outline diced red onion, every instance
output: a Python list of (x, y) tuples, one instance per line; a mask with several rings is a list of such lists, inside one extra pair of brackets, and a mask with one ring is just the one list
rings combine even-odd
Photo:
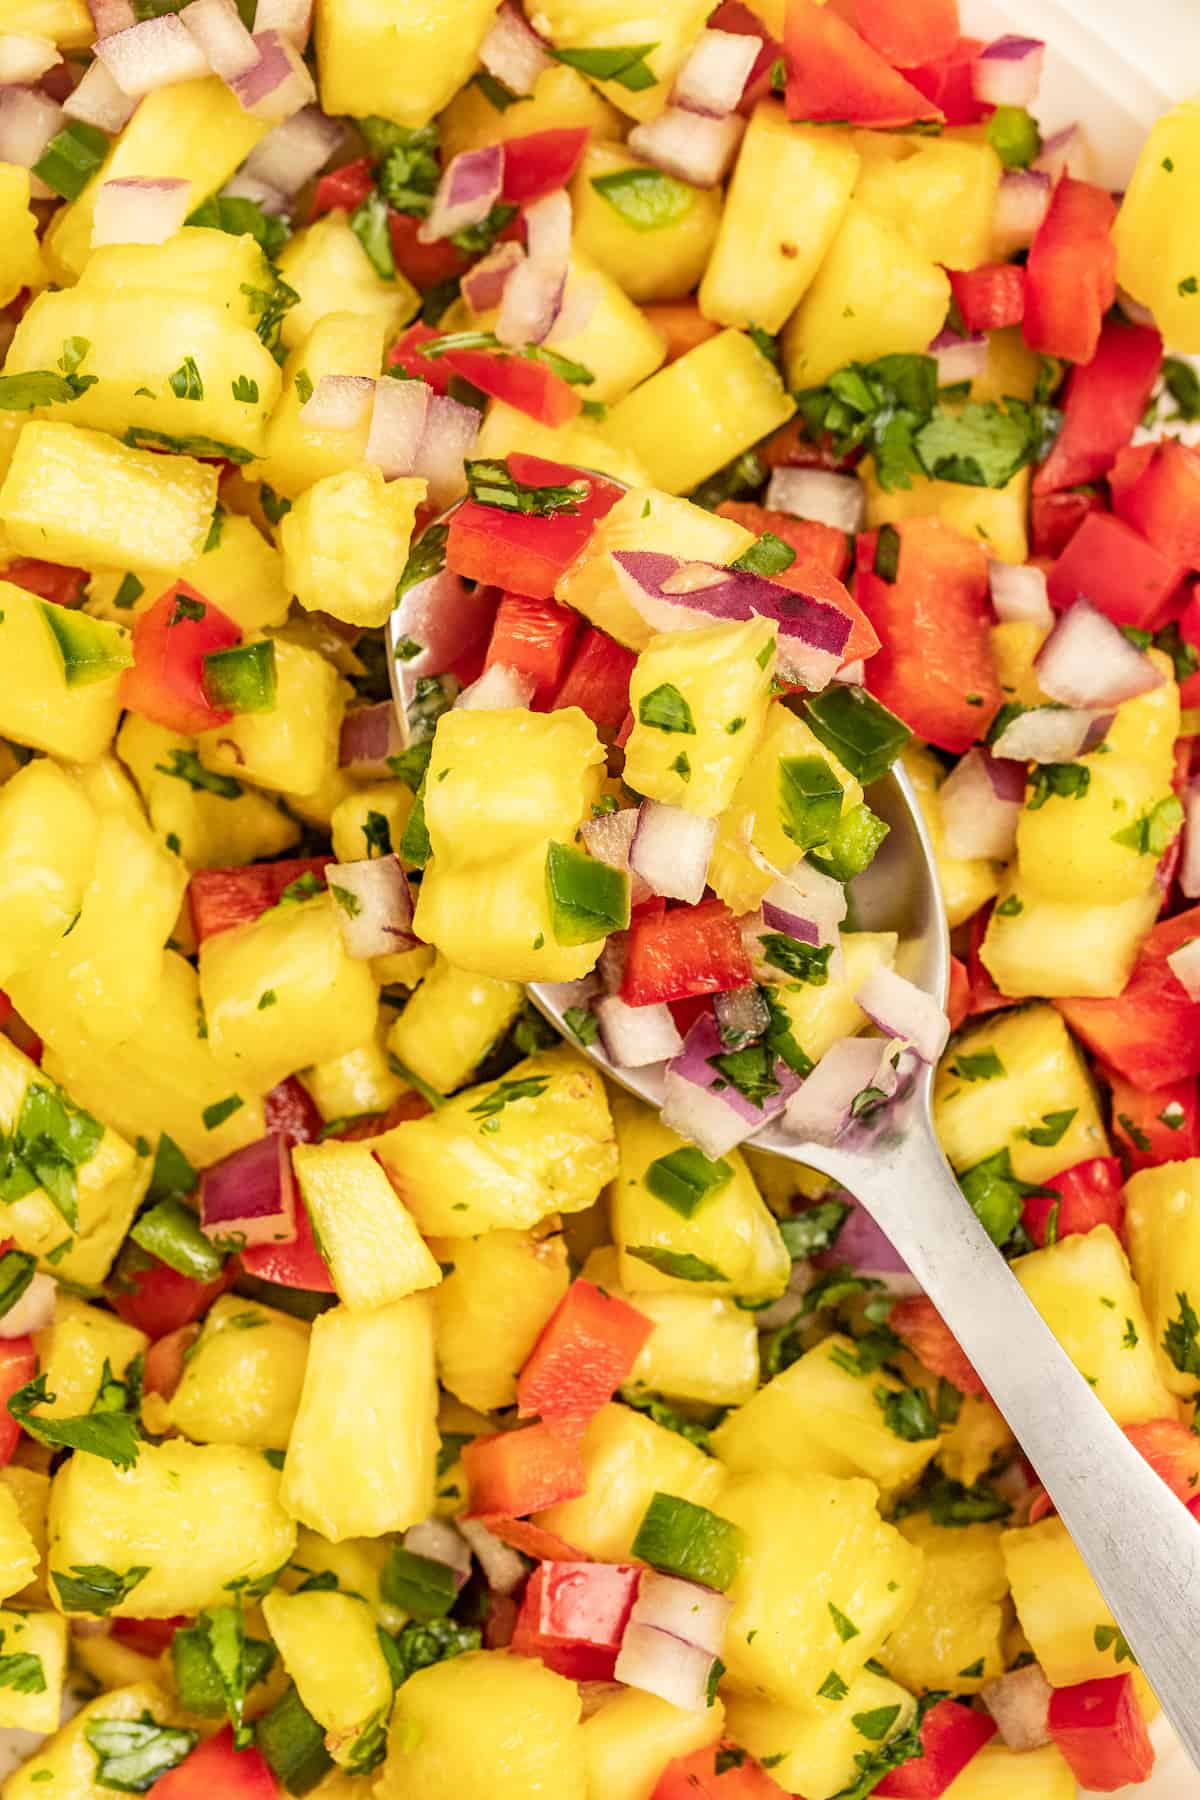
[(722, 1044), (731, 1049), (742, 1048), (763, 1036), (770, 1024), (770, 1011), (756, 983), (715, 995), (713, 1007)]
[(974, 61), (971, 72), (972, 93), (978, 101), (995, 106), (1029, 107), (1036, 98), (1041, 79), (1045, 53), (1045, 42), (1016, 35), (1005, 35), (987, 44)]
[(843, 685), (861, 687), (865, 680), (865, 659), (857, 659), (853, 662), (845, 664), (836, 672), (833, 678), (835, 682)]
[(35, 1273), (24, 1293), (0, 1318), (0, 1340), (7, 1340), (32, 1334), (49, 1328), (54, 1322), (58, 1284), (54, 1278), (44, 1273)]
[(398, 856), (392, 854), (353, 862), (330, 865), (326, 872), (328, 889), (333, 898), (337, 920), (347, 952), (352, 958), (363, 960), (414, 947), (418, 941), (412, 933), (413, 903), (407, 877)]
[(1031, 565), (1015, 565), (993, 558), (989, 563), (989, 584), (992, 603), (1000, 623), (1029, 622), (1050, 627), (1054, 617), (1049, 601), (1045, 571)]
[(53, 41), (45, 37), (15, 33), (0, 34), (0, 85), (33, 84), (44, 74), (62, 60)]
[(97, 193), (91, 239), (92, 247), (112, 244), (163, 244), (181, 228), (191, 209), (192, 183), (187, 179), (128, 177), (101, 182)]
[(631, 1622), (626, 1628), (615, 1666), (616, 1678), (627, 1686), (652, 1694), (684, 1710), (702, 1714), (709, 1709), (708, 1686), (715, 1658), (711, 1654), (656, 1628)]
[(108, 133), (118, 133), (131, 117), (137, 103), (122, 91), (102, 61), (97, 57), (91, 63), (72, 92), (63, 103), (62, 110), (66, 116), (80, 120)]
[(662, 1121), (671, 1129), (694, 1142), (710, 1158), (720, 1157), (747, 1138), (780, 1113), (799, 1086), (799, 1079), (780, 1061), (776, 1060), (774, 1074), (780, 1090), (760, 1106), (749, 1100), (720, 1074), (709, 1060), (724, 1053), (714, 1016), (704, 1013), (691, 1026), (681, 1052), (673, 1058), (665, 1073)]
[(804, 1297), (814, 1283), (814, 1264), (802, 1259), (793, 1262), (787, 1288), (784, 1294), (768, 1307), (755, 1309), (754, 1320), (759, 1332), (773, 1331), (789, 1324), (804, 1311)]
[(320, 171), (344, 141), (344, 126), (340, 121), (328, 119), (316, 106), (308, 106), (277, 125), (256, 145), (243, 166), (243, 172), (291, 198)]
[(629, 855), (629, 866), (645, 880), (654, 894), (694, 904), (701, 900), (706, 885), (709, 863), (717, 834), (717, 820), (690, 813), (681, 808), (651, 800), (643, 801)]
[(444, 171), (434, 198), (430, 213), (417, 234), (422, 243), (433, 243), (486, 219), (501, 193), (503, 182), (503, 148), (498, 144), (458, 153)]
[(569, 275), (561, 309), (547, 341), (551, 345), (566, 343), (586, 329), (594, 314), (600, 298), (600, 284), (593, 275), (582, 275), (577, 271)]
[(723, 180), (731, 165), (746, 127), (746, 121), (736, 113), (717, 119), (677, 106), (670, 106), (653, 120), (638, 125), (629, 134), (628, 147), (631, 152), (666, 173), (699, 188), (713, 188)]
[(639, 822), (639, 809), (631, 807), (617, 810), (583, 821), (580, 830), (588, 851), (594, 858), (629, 874), (631, 904), (636, 905), (651, 896), (651, 889), (645, 880), (629, 866), (629, 853)]
[(347, 711), (342, 723), (339, 747), (339, 766), (355, 777), (363, 778), (386, 777), (391, 773), (387, 758), (401, 754), (406, 745), (394, 703), (389, 700)]
[(244, 74), (259, 61), (259, 53), (253, 37), (243, 24), (233, 0), (191, 0), (177, 15), (193, 37), (213, 71), (228, 82)]
[(535, 34), (516, 5), (504, 0), (479, 50), (479, 59), (484, 68), (512, 94), (524, 97), (531, 95), (539, 77), (553, 65), (540, 38)]
[(491, 1531), (482, 1521), (475, 1519), (460, 1519), (457, 1523), (460, 1532), (480, 1564), (489, 1588), (493, 1593), (511, 1594), (519, 1587), (527, 1572), (527, 1565), (519, 1554)]
[(737, 108), (762, 46), (763, 38), (709, 29), (703, 32), (677, 75), (670, 98), (673, 106), (721, 119)]
[(838, 942), (840, 925), (845, 918), (847, 909), (845, 886), (802, 860), (774, 882), (764, 895), (761, 908), (764, 923), (769, 930), (779, 931), (804, 943), (819, 945)]
[(1182, 893), (1189, 899), (1200, 898), (1200, 784), (1192, 783), (1182, 797), (1185, 813), (1183, 836), (1183, 851), (1178, 878)]
[(1107, 734), (1115, 715), (1110, 711), (1077, 710), (1057, 705), (1044, 705), (1028, 709), (1009, 722), (992, 745), (993, 756), (1042, 763), (1070, 761), (1096, 748)]
[(313, 392), (299, 409), (299, 421), (307, 428), (340, 431), (353, 431), (365, 422), (373, 406), (376, 382), (370, 377), (339, 375), (320, 376)]
[(938, 365), (938, 384), (943, 386), (972, 381), (984, 373), (988, 358), (988, 339), (982, 332), (965, 336), (950, 330), (943, 330), (930, 343), (928, 350)]
[(231, 178), (220, 191), (222, 197), (239, 198), (250, 200), (269, 216), (284, 216), (289, 210), (290, 203), (287, 197), (268, 184), (248, 174), (243, 168)]
[(258, 51), (258, 61), (245, 73), (228, 83), (244, 109), (257, 118), (272, 123), (286, 121), (316, 101), (316, 89), (311, 75), (294, 43), (276, 30), (256, 31), (253, 40)]
[(367, 461), (379, 467), (387, 480), (411, 474), (427, 421), (431, 391), (425, 382), (387, 378), (371, 383), (373, 398), (366, 452)]
[(89, 9), (95, 26), (97, 39), (109, 36), (133, 26), (138, 21), (131, 0), (88, 0)]
[(906, 1289), (910, 1292), (920, 1291), (905, 1261), (865, 1207), (842, 1189), (836, 1197), (851, 1204), (851, 1208), (831, 1248), (812, 1259), (817, 1268), (848, 1266), (857, 1273), (885, 1281), (890, 1291)]
[(1121, 287), (1117, 288), (1116, 303), (1123, 315), (1132, 323), (1152, 329), (1156, 329), (1154, 316), (1150, 308), (1137, 301)]
[(1164, 677), (1145, 652), (1137, 648), (1105, 614), (1080, 597), (1061, 615), (1035, 657), (1033, 667), (1042, 690), (1050, 697), (1069, 706), (1108, 709), (1163, 685)]
[(627, 931), (619, 931), (611, 934), (606, 940), (598, 961), (596, 970), (606, 994), (618, 993), (622, 985), (627, 957), (629, 935)]
[(1048, 1719), (1053, 1690), (1039, 1664), (1031, 1663), (987, 1683), (980, 1691), (980, 1699), (996, 1723), (1000, 1739), (1013, 1752), (1025, 1754), (1051, 1742)]
[(23, 87), (9, 87), (0, 90), (0, 161), (31, 169), (61, 127), (64, 110), (45, 95)]
[(767, 509), (782, 511), (802, 519), (819, 522), (849, 533), (861, 532), (865, 524), (865, 491), (859, 477), (815, 469), (795, 468), (780, 466), (772, 472), (765, 500)]
[(460, 1589), (470, 1576), (472, 1559), (468, 1539), (448, 1520), (432, 1517), (408, 1528), (403, 1537), (403, 1548), (413, 1554), (438, 1563), (455, 1571)]
[(595, 1001), (593, 1010), (597, 1019), (605, 1053), (616, 1067), (645, 1067), (677, 1056), (684, 1046), (669, 1008), (664, 1002), (631, 1008), (614, 993)]
[(257, 1244), (291, 1242), (296, 1236), (296, 1190), (287, 1138), (273, 1134), (244, 1147), (206, 1170), (200, 1183), (200, 1219), (202, 1232), (216, 1243), (231, 1242), (239, 1249)]
[[(772, 620), (779, 627), (778, 666), (781, 676), (815, 691), (826, 685), (838, 667), (852, 626), (849, 617), (833, 603), (797, 592), (750, 572), (701, 564), (683, 564), (675, 557), (651, 551), (618, 551), (611, 554), (621, 587), (633, 606), (656, 632), (703, 628), (718, 620), (745, 620), (758, 615)], [(711, 570), (715, 580), (682, 596), (665, 586), (684, 569)]]
[(857, 1097), (868, 1089), (877, 1089), (887, 1097), (896, 1091), (898, 1076), (894, 1060), (899, 1053), (890, 1041), (877, 1038), (853, 1037), (836, 1042), (825, 1054), (788, 1103), (784, 1122), (788, 1131), (798, 1139), (827, 1147), (833, 1145), (852, 1122), (852, 1107)]
[(313, 6), (312, 0), (257, 0), (254, 22), (256, 35), (268, 31), (274, 31), (293, 43), (302, 52), (307, 43), (311, 27)]
[(1015, 848), (1017, 827), (1024, 798), (1025, 772), (1020, 763), (1009, 759), (996, 759), (984, 748), (974, 747), (960, 761), (938, 790), (937, 803), (942, 818), (944, 849), (951, 858), (1009, 860)]
[(629, 1623), (666, 1632), (683, 1643), (716, 1656), (721, 1653), (732, 1603), (726, 1596), (700, 1584), (648, 1569), (642, 1575)]
[(1080, 125), (1073, 123), (1044, 141), (1041, 152), (1032, 165), (1034, 171), (1044, 174), (1055, 184), (1064, 174), (1074, 179), (1089, 179), (1091, 172), (1092, 156)]
[(948, 1017), (932, 996), (892, 968), (880, 965), (871, 973), (855, 995), (856, 1003), (884, 1036), (905, 1042), (928, 1064), (936, 1064), (945, 1049), (950, 1029)]
[(469, 590), (453, 572), (445, 569), (411, 586), (403, 595), (391, 621), (396, 638), (420, 647), (401, 664), (405, 672), (417, 677), (441, 673), (457, 661), (489, 632), (494, 619), (495, 602), (482, 585)]
[(97, 41), (96, 52), (124, 93), (136, 100), (159, 88), (204, 77), (212, 72), (204, 52), (176, 14), (169, 14), (148, 19)]
[(511, 275), (525, 260), (525, 252), (522, 245), (510, 240), (499, 244), (462, 276), (461, 293), (473, 312), (478, 315), (489, 312), (500, 306)]
[(1005, 257), (1030, 245), (1049, 208), (1053, 184), (1049, 175), (1038, 169), (1005, 170), (998, 189), (993, 216), (993, 235), (997, 255)]
[(1191, 1000), (1200, 999), (1200, 937), (1190, 940), (1167, 957), (1168, 964), (1176, 978), (1184, 988)]
[(572, 224), (571, 202), (564, 188), (539, 199), (524, 210), (528, 255), (514, 268), (504, 286), (495, 332), (499, 342), (512, 348), (543, 342), (555, 325), (562, 307), (569, 267)]
[(472, 710), (493, 710), (528, 709), (537, 685), (532, 676), (516, 668), (496, 662), (485, 669), (479, 678), (462, 692), (454, 703), (456, 708)]
[(434, 394), (429, 404), (425, 428), (413, 467), (413, 473), (427, 480), (429, 502), (441, 511), (466, 492), (464, 462), (474, 448), (482, 418), (476, 410), (446, 396)]

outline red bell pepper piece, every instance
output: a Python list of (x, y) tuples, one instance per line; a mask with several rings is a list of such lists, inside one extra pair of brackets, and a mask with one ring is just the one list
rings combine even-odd
[(162, 1620), (125, 1618), (112, 1620), (110, 1634), (113, 1639), (139, 1654), (155, 1660), (169, 1648), (177, 1629), (190, 1622), (184, 1615)]
[(972, 73), (974, 62), (984, 46), (983, 40), (961, 36), (946, 56), (905, 71), (913, 86), (943, 112), (948, 128), (976, 124), (990, 115), (992, 106), (978, 100), (974, 94)]
[(17, 1391), (33, 1379), (37, 1372), (37, 1353), (32, 1337), (26, 1335), (0, 1341), (0, 1467), (7, 1466), (15, 1453), (21, 1434), (21, 1427), (8, 1411), (7, 1403)]
[(952, 54), (959, 40), (958, 0), (854, 0), (853, 15), (858, 32), (893, 66), (906, 70), (940, 60)]
[[(758, 537), (770, 531), (796, 552), (797, 560), (817, 564), (841, 582), (849, 570), (852, 544), (846, 532), (818, 521), (805, 520), (749, 502), (725, 501), (716, 508), (719, 515), (733, 520)], [(866, 652), (854, 647), (853, 637), (846, 647), (846, 660), (852, 661)], [(783, 580), (781, 574), (772, 579)]]
[(522, 1553), (537, 1560), (578, 1563), (592, 1560), (587, 1553), (570, 1544), (556, 1534), (547, 1531), (528, 1520), (489, 1515), (487, 1521), (488, 1529), (503, 1541)]
[(156, 1340), (146, 1352), (144, 1367), (144, 1388), (147, 1393), (155, 1393), (167, 1400), (174, 1394), (182, 1377), (188, 1353), (201, 1331), (198, 1323), (189, 1323)]
[(573, 1680), (612, 1681), (624, 1631), (637, 1597), (642, 1571), (640, 1567), (598, 1563), (545, 1561), (533, 1572), (527, 1584), (510, 1645), (517, 1654), (538, 1657), (552, 1670)]
[(385, 355), (385, 367), (401, 367), (410, 377), (426, 382), (434, 392), (443, 395), (447, 393), (452, 372), (440, 358), (427, 358), (421, 354), (421, 347), (443, 334), (418, 321), (410, 325), (392, 345)]
[(87, 570), (31, 558), (17, 558), (0, 572), (0, 578), (56, 604), (66, 607), (74, 607), (80, 604), (89, 579)]
[(875, 1793), (889, 1800), (937, 1800), (996, 1732), (996, 1723), (991, 1717), (951, 1699), (942, 1699), (925, 1714), (920, 1733), (923, 1755), (900, 1765), (877, 1785)]
[(340, 1129), (331, 1132), (327, 1127), (314, 1135), (345, 1141), (360, 1141), (373, 1138), (393, 1129), (399, 1123), (426, 1116), (434, 1109), (418, 1092), (412, 1091), (399, 1096), (385, 1112), (368, 1114), (350, 1120)]
[(726, 1743), (706, 1747), (668, 1763), (649, 1800), (787, 1800), (785, 1793), (767, 1772), (744, 1749)]
[(582, 157), (590, 132), (590, 127), (546, 130), (507, 140), (503, 146), (503, 176), (502, 199), (506, 202), (523, 206), (566, 186), (574, 174)]
[(1082, 1787), (1092, 1792), (1111, 1792), (1148, 1780), (1156, 1758), (1130, 1673), (1125, 1673), (1057, 1689), (1051, 1695), (1048, 1722), (1050, 1736)]
[(1096, 353), (1104, 316), (1115, 299), (1116, 249), (1110, 232), (1117, 212), (1112, 196), (1100, 187), (1064, 176), (1058, 183), (1048, 211), (1033, 240), (1027, 261), (1026, 299), (1023, 330), (1026, 343), (1033, 350), (1079, 363), (1088, 363)]
[(900, 1299), (893, 1305), (888, 1321), (892, 1329), (925, 1367), (966, 1394), (977, 1395), (987, 1393), (984, 1384), (941, 1315), (927, 1297), (919, 1295)]
[(1195, 1078), (1188, 1078), (1154, 1090), (1141, 1090), (1114, 1070), (1103, 1071), (1111, 1085), (1112, 1133), (1132, 1172), (1200, 1155), (1200, 1103)]
[(859, 537), (855, 592), (858, 601), (881, 640), (882, 647), (867, 665), (866, 684), (870, 692), (924, 738), (943, 750), (962, 753), (986, 733), (1003, 699), (991, 654), (987, 556), (982, 546), (934, 519), (911, 518), (894, 527), (901, 541), (896, 579), (890, 583), (874, 572), (879, 533), (870, 532)]
[(551, 705), (551, 711), (576, 705), (593, 721), (602, 737), (613, 738), (629, 710), (629, 684), (637, 656), (596, 627), (587, 627), (567, 673)]
[(902, 126), (925, 120), (941, 121), (942, 112), (900, 74), (841, 17), (815, 0), (787, 0), (784, 28), (788, 73), (786, 106), (789, 119), (885, 127)]
[(321, 1293), (334, 1293), (335, 1289), (328, 1267), (317, 1246), (307, 1208), (301, 1199), (296, 1206), (296, 1237), (286, 1243), (266, 1243), (249, 1247), (240, 1253), (240, 1263), (248, 1275), (283, 1286)]
[(561, 512), (546, 518), (512, 512), (467, 499), (452, 515), (446, 550), (447, 566), (458, 575), (536, 599), (552, 599), (557, 580), (586, 544), (595, 523), (612, 509), (623, 490), (608, 479), (540, 458), (513, 452), (507, 459), (508, 469), (516, 481), (531, 486), (561, 486), (583, 481), (589, 493), (574, 512)]
[(969, 270), (948, 271), (953, 294), (966, 330), (973, 333), (1017, 325), (1023, 319), (1025, 302), (1025, 273), (1021, 266), (1008, 263), (988, 263)]
[(1200, 1074), (1200, 1002), (1192, 1001), (1167, 964), (1167, 956), (1200, 934), (1200, 908), (1195, 907), (1158, 923), (1144, 941), (1126, 988), (1117, 997), (1067, 999), (1055, 1002), (1073, 1033), (1095, 1054), (1139, 1089), (1157, 1089)]
[(287, 1137), (294, 1142), (310, 1143), (318, 1141), (324, 1133), (324, 1120), (310, 1094), (296, 1076), (290, 1076), (267, 1093), (264, 1099), (264, 1120), (268, 1134)]
[[(1177, 619), (1177, 623), (1181, 639), (1195, 650), (1200, 660), (1200, 583), (1192, 583), (1187, 599)], [(1200, 667), (1196, 673), (1185, 678), (1180, 684), (1180, 701), (1184, 708), (1200, 708)]]
[(970, 1012), (970, 979), (966, 965), (956, 956), (952, 955), (951, 960), (947, 1012), (952, 1033), (958, 1030)]
[(1103, 495), (1094, 486), (1043, 495), (1035, 494), (1031, 498), (1030, 521), (1030, 546), (1035, 558), (1056, 558), (1061, 554), (1087, 517), (1094, 512), (1104, 512), (1105, 506)]
[[(421, 241), (419, 231), (423, 221), (420, 217), (390, 209), (388, 217), (389, 234), (394, 260), (401, 273), (423, 292), (462, 275), (470, 265), (472, 258), (446, 238), (428, 244)], [(512, 236), (510, 230), (500, 236)]]
[(516, 1381), (520, 1415), (585, 1422), (603, 1406), (629, 1377), (639, 1353), (654, 1327), (651, 1320), (632, 1306), (583, 1279), (576, 1279), (546, 1322)]
[(748, 117), (754, 109), (771, 92), (771, 70), (784, 54), (783, 45), (766, 31), (762, 19), (740, 0), (724, 0), (709, 17), (707, 27), (734, 35), (750, 35), (760, 39), (760, 48), (745, 85), (737, 110)]
[(559, 1433), (547, 1424), (539, 1423), (476, 1439), (463, 1447), (462, 1459), (468, 1483), (471, 1516), (518, 1518), (585, 1493), (586, 1481), (578, 1440), (574, 1433)]
[(675, 908), (658, 915), (647, 912), (631, 922), (621, 996), (627, 1005), (636, 1006), (716, 993), (751, 983), (754, 976), (735, 916), (722, 900), (714, 899), (692, 906)]
[(1112, 509), (1119, 516), (1124, 516), (1122, 509), (1125, 498), (1141, 479), (1154, 456), (1157, 447), (1153, 442), (1137, 445), (1126, 443), (1118, 452), (1107, 475), (1107, 480)]
[(193, 924), (199, 943), (218, 932), (253, 920), (277, 904), (285, 890), (297, 882), (323, 889), (325, 885), (325, 870), (332, 858), (322, 857), (313, 859), (287, 859), (228, 868), (195, 870), (190, 878), (188, 892)]
[(148, 1267), (121, 1272), (119, 1287), (115, 1283), (107, 1298), (120, 1319), (146, 1333), (153, 1341), (165, 1338), (202, 1317), (217, 1298), (231, 1287), (236, 1276), (236, 1266), (231, 1260), (217, 1280), (205, 1283), (183, 1274), (156, 1260)]
[(833, 472), (846, 472), (862, 459), (862, 451), (855, 450), (842, 457), (836, 453), (827, 434), (818, 442), (808, 436), (806, 422), (798, 415), (759, 445), (757, 452), (769, 468), (784, 467), (818, 468)]
[(232, 1728), (227, 1726), (213, 1737), (201, 1742), (181, 1764), (154, 1782), (155, 1800), (212, 1800), (219, 1795), (221, 1800), (279, 1800), (281, 1791), (269, 1767), (259, 1751), (253, 1747), (239, 1751), (234, 1748)]
[(1114, 493), (1114, 508), (1121, 518), (1155, 545), (1167, 558), (1191, 568), (1200, 567), (1200, 454), (1169, 437), (1156, 445), (1143, 447), (1149, 451), (1143, 473), (1122, 494)]
[(1111, 320), (1104, 326), (1093, 360), (1072, 370), (1065, 389), (1063, 425), (1050, 452), (1034, 477), (1034, 492), (1048, 493), (1094, 481), (1106, 475), (1141, 420), (1162, 363), (1162, 341), (1156, 330)]
[(993, 1011), (1006, 1009), (1020, 1003), (1000, 993), (982, 960), (980, 953), (994, 906), (994, 901), (990, 901), (973, 916), (969, 927), (967, 966), (969, 985), (968, 1016), (984, 1015)]
[(178, 581), (147, 610), (135, 619), (132, 630), (133, 665), (121, 674), (121, 705), (181, 734), (192, 735), (228, 722), (233, 716), (231, 711), (211, 705), (203, 685), (204, 659), (208, 654), (241, 644), (241, 627), (186, 584)]
[(538, 710), (547, 710), (563, 679), (579, 625), (579, 615), (549, 599), (534, 598), (518, 593), (505, 593), (497, 611), (484, 666), (501, 665), (516, 669), (534, 680), (533, 707)]
[(582, 411), (582, 396), (564, 378), (545, 365), (525, 357), (485, 349), (466, 350), (448, 350), (440, 359), (452, 370), (487, 395), (504, 403), (545, 425), (557, 427), (573, 422)]
[(1200, 1440), (1192, 1429), (1177, 1419), (1164, 1418), (1124, 1427), (1126, 1436), (1185, 1505), (1193, 1506), (1200, 1492)]
[(1112, 1157), (1094, 1157), (1073, 1165), (1040, 1184), (1054, 1191), (1047, 1195), (1031, 1195), (1023, 1203), (1023, 1221), (1026, 1231), (1037, 1246), (1042, 1247), (1071, 1235), (1085, 1235), (1100, 1225), (1109, 1225), (1120, 1238), (1124, 1237), (1124, 1171), (1118, 1158)]
[(694, 301), (678, 301), (653, 304), (643, 308), (645, 316), (664, 338), (667, 346), (666, 362), (670, 363), (716, 334), (721, 329), (719, 325), (705, 318)]
[(1048, 573), (1047, 582), (1051, 604), (1064, 611), (1079, 597), (1086, 597), (1115, 623), (1153, 630), (1162, 625), (1185, 570), (1121, 520), (1108, 513), (1090, 511)]
[(370, 159), (364, 155), (322, 176), (316, 186), (311, 215), (314, 220), (334, 208), (352, 211), (366, 199), (374, 184)]

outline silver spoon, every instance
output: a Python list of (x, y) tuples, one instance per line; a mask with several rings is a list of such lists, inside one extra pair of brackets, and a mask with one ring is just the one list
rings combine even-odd
[[(966, 1201), (939, 1146), (932, 1121), (932, 1070), (922, 1064), (906, 1093), (830, 1148), (798, 1142), (772, 1123), (753, 1138), (753, 1147), (812, 1167), (841, 1184), (869, 1211), (946, 1320), (1037, 1472), (1177, 1734), (1200, 1770), (1200, 1526), (1123, 1434), (1044, 1322)], [(899, 768), (870, 791), (870, 804), (891, 829), (872, 865), (850, 885), (857, 927), (899, 932), (898, 970), (945, 1004), (949, 974), (948, 928), (931, 846), (912, 787)], [(657, 1109), (662, 1103), (662, 1071), (616, 1068), (595, 1044), (585, 1051), (611, 1078)], [(528, 992), (541, 1011), (579, 1048), (563, 1017), (571, 992), (554, 984), (533, 984)], [(388, 627), (390, 669), (403, 668), (393, 654), (404, 631), (399, 608)]]

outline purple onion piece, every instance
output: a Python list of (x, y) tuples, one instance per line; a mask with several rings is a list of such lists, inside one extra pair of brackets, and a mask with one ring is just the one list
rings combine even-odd
[(271, 1135), (239, 1150), (207, 1169), (200, 1183), (200, 1220), (202, 1232), (218, 1245), (227, 1240), (238, 1248), (259, 1244), (292, 1242), (296, 1235), (296, 1189), (287, 1138)]
[(1044, 693), (1067, 706), (1106, 710), (1163, 685), (1164, 677), (1145, 652), (1137, 648), (1111, 620), (1084, 598), (1077, 599), (1059, 618), (1035, 658), (1033, 667)]
[(855, 996), (858, 1005), (885, 1036), (909, 1043), (923, 1061), (931, 1065), (938, 1061), (946, 1048), (950, 1028), (947, 1014), (928, 993), (892, 969), (881, 966), (872, 972)]

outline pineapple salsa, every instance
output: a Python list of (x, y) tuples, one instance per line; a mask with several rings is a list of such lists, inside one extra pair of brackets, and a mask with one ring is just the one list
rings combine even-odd
[[(766, 1119), (825, 1145), (884, 1107), (916, 1060), (936, 1064), (936, 1124), (965, 1196), (1102, 1402), (1200, 1525), (1200, 598), (1200, 111), (1184, 105), (1154, 125), (1123, 200), (1098, 185), (1078, 126), (1043, 136), (1035, 115), (1044, 44), (968, 38), (946, 0), (315, 0), (0, 0), (0, 1726), (20, 1729), (2, 1799), (333, 1800), (1066, 1800), (1147, 1780), (1156, 1702), (1080, 1557), (961, 1347), (852, 1198), (747, 1142)], [(870, 789), (899, 759), (920, 797), (955, 938), (949, 1018), (895, 969), (896, 933), (857, 929), (848, 889), (886, 837)], [(582, 1050), (598, 1043), (615, 1067), (666, 1066), (661, 1114), (608, 1084)], [(525, 998), (532, 981), (571, 984), (564, 1044)]]

